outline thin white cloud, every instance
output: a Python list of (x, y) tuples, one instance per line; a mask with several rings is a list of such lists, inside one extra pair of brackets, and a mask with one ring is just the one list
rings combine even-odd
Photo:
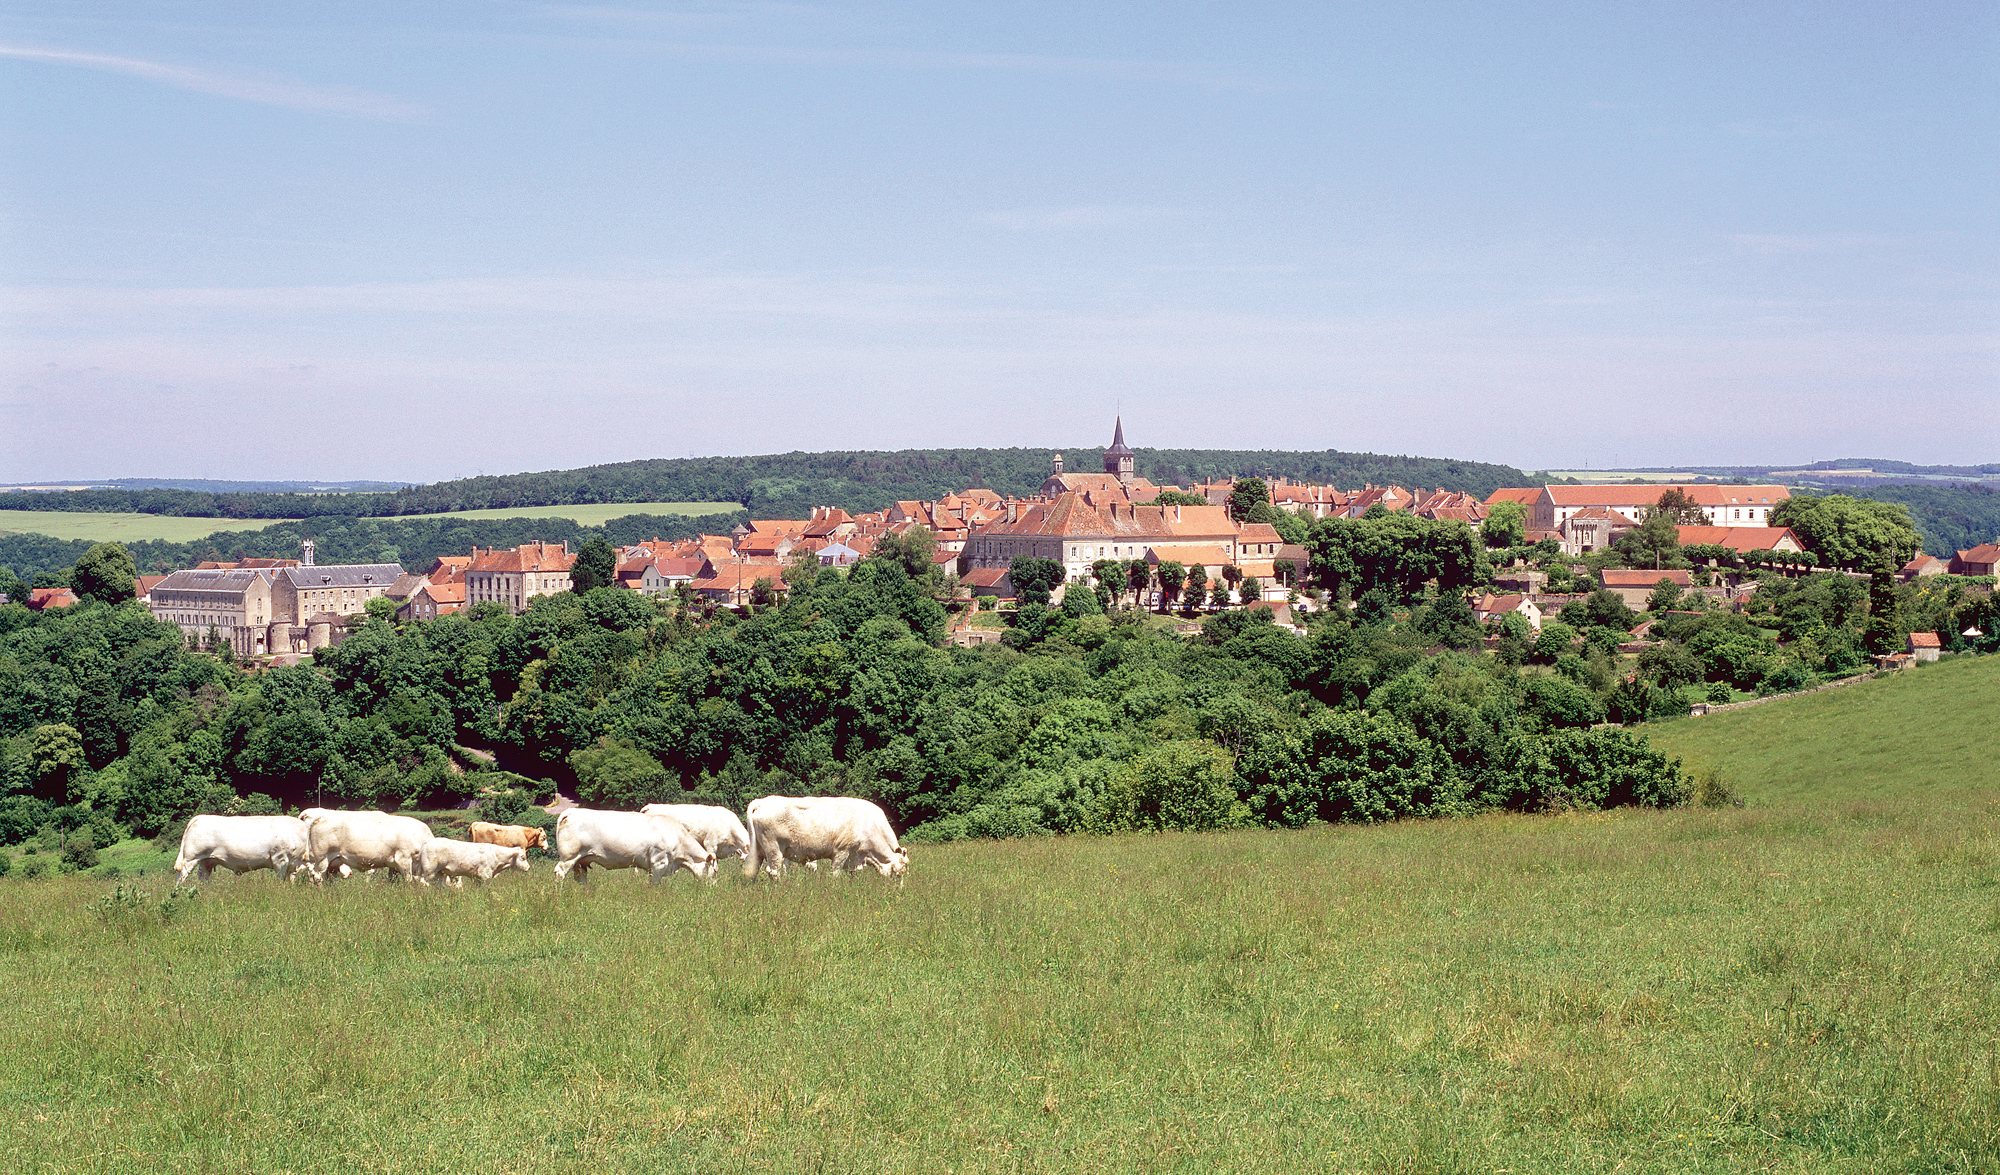
[(73, 66), (133, 77), (192, 92), (251, 103), (384, 121), (412, 121), (426, 116), (424, 109), (385, 95), (350, 88), (317, 86), (280, 78), (224, 73), (143, 59), (38, 46), (0, 43), (0, 58)]
[(1155, 224), (1177, 219), (1184, 214), (1179, 210), (1165, 207), (1142, 205), (1097, 204), (1054, 208), (1007, 210), (990, 214), (985, 218), (988, 223), (1009, 229), (1030, 230), (1111, 228)]
[(666, 43), (652, 47), (675, 56), (714, 61), (813, 66), (849, 66), (928, 70), (1025, 72), (1107, 77), (1119, 80), (1199, 85), (1214, 89), (1267, 91), (1277, 88), (1269, 82), (1199, 66), (1144, 60), (1030, 54), (870, 48), (797, 47), (724, 44)]

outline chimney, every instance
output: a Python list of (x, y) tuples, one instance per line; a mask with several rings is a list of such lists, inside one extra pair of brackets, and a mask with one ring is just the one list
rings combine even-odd
[(1174, 512), (1174, 520), (1177, 525), (1182, 522), (1182, 507), (1178, 503), (1173, 506)]
[(1008, 502), (1007, 517), (1008, 523), (1012, 524), (1018, 521), (1018, 502), (1010, 498)]
[(302, 543), (302, 566), (311, 567), (315, 565), (315, 541), (307, 537)]

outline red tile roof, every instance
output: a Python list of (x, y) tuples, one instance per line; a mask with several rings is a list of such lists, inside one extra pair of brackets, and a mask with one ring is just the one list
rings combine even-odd
[(1535, 503), (1541, 495), (1541, 487), (1508, 487), (1495, 490), (1486, 500), (1486, 504), (1490, 506), (1505, 502), (1513, 502), (1528, 505)]
[(1706, 545), (1721, 546), (1738, 552), (1774, 550), (1778, 543), (1789, 537), (1794, 544), (1802, 547), (1794, 533), (1787, 527), (1757, 527), (1686, 525), (1678, 527), (1679, 541), (1683, 546)]
[(1942, 647), (1939, 635), (1935, 632), (1911, 632), (1908, 638), (1909, 645), (1912, 649), (1923, 648), (1929, 648), (1938, 649)]
[(534, 542), (520, 545), (514, 548), (481, 550), (475, 546), (467, 568), (469, 572), (493, 573), (558, 572), (570, 570), (575, 563), (575, 555), (567, 551), (566, 544)]
[(71, 606), (80, 602), (70, 587), (43, 587), (31, 588), (25, 604), (29, 609), (37, 611)]
[(1663, 579), (1681, 587), (1693, 586), (1691, 573), (1685, 569), (1641, 570), (1625, 570), (1614, 569), (1602, 571), (1601, 578), (1605, 588), (1621, 587), (1626, 588), (1654, 587)]
[(1790, 498), (1788, 487), (1775, 485), (1659, 484), (1633, 485), (1608, 485), (1550, 486), (1544, 488), (1555, 506), (1561, 507), (1599, 505), (1629, 507), (1653, 506), (1668, 490), (1679, 489), (1702, 507), (1776, 504)]

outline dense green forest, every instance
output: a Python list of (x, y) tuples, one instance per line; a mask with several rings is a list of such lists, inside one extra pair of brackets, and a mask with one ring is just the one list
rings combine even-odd
[[(809, 453), (632, 461), (578, 469), (478, 477), (377, 493), (328, 495), (117, 489), (7, 495), (5, 505), (17, 509), (107, 511), (235, 518), (296, 518), (337, 515), (382, 517), (476, 509), (630, 501), (736, 502), (761, 517), (804, 517), (812, 507), (831, 504), (862, 511), (882, 509), (898, 500), (926, 499), (978, 485), (1012, 496), (1034, 493), (1049, 474), (1051, 450), (1014, 448)], [(1161, 484), (1257, 475), (1358, 487), (1366, 483), (1447, 488), (1484, 495), (1503, 485), (1527, 483), (1523, 470), (1478, 462), (1362, 453), (1141, 449), (1136, 460), (1141, 474)], [(1094, 468), (1099, 445), (1071, 448), (1072, 468)]]
[[(697, 516), (632, 515), (611, 519), (602, 527), (584, 526), (563, 518), (466, 519), (462, 518), (385, 519), (330, 516), (276, 524), (257, 530), (219, 533), (188, 543), (145, 541), (126, 544), (140, 573), (163, 573), (207, 560), (233, 560), (249, 557), (298, 557), (303, 538), (315, 539), (318, 560), (325, 563), (398, 562), (413, 570), (423, 570), (440, 554), (467, 554), (473, 546), (503, 547), (536, 540), (569, 541), (573, 551), (594, 536), (620, 546), (652, 538), (681, 539), (704, 533), (726, 533), (748, 515), (740, 513)], [(0, 568), (26, 583), (55, 582), (93, 545), (88, 540), (63, 540), (35, 534), (0, 534)], [(0, 592), (5, 592), (5, 576), (0, 574)]]
[(1971, 484), (1904, 483), (1880, 485), (1852, 491), (1855, 496), (1906, 505), (1921, 532), (1925, 551), (1948, 558), (1953, 552), (2000, 539), (2000, 486)]
[[(1685, 714), (1689, 702), (1791, 690), (1856, 669), (1914, 627), (1956, 634), (1978, 625), (1980, 648), (2000, 647), (2000, 612), (1986, 586), (1943, 577), (1910, 585), (1824, 573), (1795, 578), (1768, 572), (1749, 612), (1713, 610), (1667, 586), (1648, 601), (1654, 641), (1635, 657), (1620, 651), (1638, 614), (1604, 590), (1574, 600), (1536, 632), (1514, 615), (1488, 641), (1463, 596), (1520, 549), (1489, 553), (1464, 525), (1387, 515), (1315, 524), (1296, 591), (1331, 604), (1296, 635), (1262, 611), (1211, 612), (1175, 567), (1107, 562), (1055, 603), (1034, 560), (1016, 567), (1024, 598), (998, 647), (946, 647), (947, 608), (925, 536), (889, 539), (849, 572), (796, 567), (792, 595), (741, 615), (610, 588), (539, 598), (518, 618), (491, 604), (421, 624), (358, 616), (346, 641), (303, 664), (245, 672), (116, 597), (116, 577), (96, 576), (83, 605), (40, 613), (0, 606), (0, 844), (32, 839), (67, 852), (128, 833), (168, 835), (189, 812), (308, 804), (437, 806), (487, 794), (488, 810), (512, 814), (559, 787), (586, 803), (613, 806), (680, 798), (741, 806), (759, 793), (833, 792), (874, 798), (916, 839), (1336, 821), (1681, 802), (1705, 789), (1635, 736), (1601, 724)], [(1201, 624), (1192, 640), (1136, 606), (1150, 584)]]

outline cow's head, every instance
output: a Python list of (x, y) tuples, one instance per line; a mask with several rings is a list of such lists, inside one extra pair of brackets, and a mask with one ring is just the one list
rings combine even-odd
[(546, 849), (547, 842), (544, 830), (539, 828), (530, 828), (526, 836), (526, 848), (533, 848), (540, 847)]
[(522, 848), (510, 849), (508, 855), (507, 868), (518, 869), (524, 871), (530, 871), (530, 864), (526, 849)]
[(699, 856), (690, 857), (687, 862), (687, 868), (696, 876), (705, 880), (714, 880), (718, 873), (717, 857), (712, 853), (704, 850)]

